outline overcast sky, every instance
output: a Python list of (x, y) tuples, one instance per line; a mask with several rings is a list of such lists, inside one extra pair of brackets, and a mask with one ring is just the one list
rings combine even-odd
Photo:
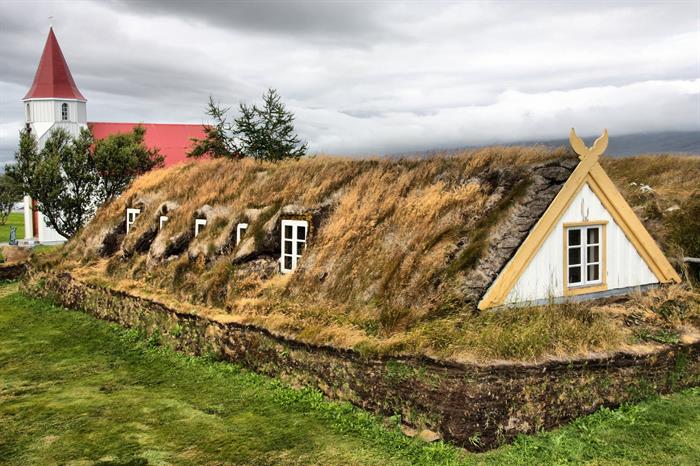
[(49, 17), (78, 86), (88, 100), (88, 121), (176, 122), (201, 123), (208, 95), (227, 105), (255, 101), (267, 87), (277, 88), (297, 117), (297, 129), (312, 151), (342, 154), (380, 154), (503, 142), (567, 137), (568, 127), (575, 126), (580, 134), (597, 135), (607, 126), (613, 135), (666, 130), (700, 131), (700, 1), (644, 1), (379, 2), (321, 2), (83, 1), (43, 2), (1, 0), (0, 5), (0, 161), (12, 159), (23, 116), (22, 98), (31, 84), (48, 31)]

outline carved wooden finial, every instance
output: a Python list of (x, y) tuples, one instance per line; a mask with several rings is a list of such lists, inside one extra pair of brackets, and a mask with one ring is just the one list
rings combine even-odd
[(574, 128), (571, 128), (569, 139), (571, 146), (581, 160), (582, 160), (588, 157), (595, 157), (597, 158), (604, 153), (608, 145), (608, 133), (606, 128), (603, 133), (593, 144), (590, 149), (585, 145), (581, 138), (576, 135)]

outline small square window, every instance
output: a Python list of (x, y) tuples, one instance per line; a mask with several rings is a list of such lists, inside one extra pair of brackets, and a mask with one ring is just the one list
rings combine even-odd
[(567, 243), (565, 247), (567, 264), (566, 271), (567, 284), (571, 287), (591, 285), (602, 283), (602, 272), (601, 261), (602, 233), (603, 229), (602, 225), (587, 225), (578, 227), (567, 227), (566, 236)]
[(581, 245), (580, 244), (581, 234), (581, 230), (579, 229), (570, 229), (568, 233), (569, 237), (569, 246)]
[(128, 234), (129, 232), (131, 227), (142, 210), (135, 208), (127, 208), (126, 211), (126, 233)]
[(569, 251), (569, 265), (580, 265), (581, 263), (581, 249), (579, 248), (570, 248)]
[(581, 282), (581, 271), (580, 267), (570, 267), (569, 269), (569, 273), (568, 280), (569, 284), (576, 284)]
[(282, 220), (281, 231), (282, 229), (280, 267), (282, 273), (292, 272), (295, 269), (303, 251), (304, 251), (308, 234), (308, 222), (301, 220)]
[(599, 280), (599, 266), (600, 265), (597, 264), (593, 265), (589, 265), (587, 268), (587, 281), (595, 281)]
[(194, 236), (197, 237), (201, 232), (206, 225), (208, 220), (204, 219), (196, 219), (195, 222), (195, 229)]
[(587, 243), (590, 244), (597, 244), (599, 241), (599, 228), (595, 227), (597, 228), (587, 228)]
[(236, 245), (238, 245), (241, 241), (248, 227), (248, 223), (240, 223), (237, 225), (236, 234)]
[(598, 246), (588, 246), (587, 249), (587, 254), (588, 262), (598, 262), (599, 260), (599, 252), (600, 250)]

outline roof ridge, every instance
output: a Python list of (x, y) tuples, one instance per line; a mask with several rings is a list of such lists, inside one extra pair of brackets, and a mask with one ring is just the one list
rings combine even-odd
[(56, 37), (52, 28), (50, 28), (32, 85), (22, 101), (35, 98), (64, 98), (75, 99), (83, 101), (87, 100), (81, 93), (74, 80)]
[(103, 121), (90, 121), (86, 124), (90, 125), (93, 124), (99, 124), (122, 125), (147, 125), (170, 126), (207, 126), (202, 123), (171, 123), (133, 122), (125, 122)]

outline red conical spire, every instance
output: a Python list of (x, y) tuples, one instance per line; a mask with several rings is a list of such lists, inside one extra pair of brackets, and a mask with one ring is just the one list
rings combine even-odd
[(77, 88), (52, 28), (49, 32), (34, 80), (32, 86), (23, 100), (35, 98), (58, 98), (86, 100)]

